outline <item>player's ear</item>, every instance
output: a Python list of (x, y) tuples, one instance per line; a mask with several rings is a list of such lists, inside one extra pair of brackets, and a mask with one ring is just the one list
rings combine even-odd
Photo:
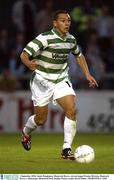
[(53, 24), (53, 26), (56, 27), (56, 21), (54, 19)]

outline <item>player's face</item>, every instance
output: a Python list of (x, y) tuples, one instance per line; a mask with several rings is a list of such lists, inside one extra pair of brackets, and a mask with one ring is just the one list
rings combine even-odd
[(60, 33), (64, 35), (65, 34), (68, 32), (71, 24), (71, 19), (69, 15), (70, 14), (66, 14), (63, 13), (59, 14), (57, 20), (54, 21), (54, 25)]

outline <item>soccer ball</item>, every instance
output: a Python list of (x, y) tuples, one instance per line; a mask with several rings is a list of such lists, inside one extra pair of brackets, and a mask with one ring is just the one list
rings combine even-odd
[(76, 161), (80, 163), (89, 163), (93, 161), (95, 157), (95, 153), (93, 148), (87, 145), (82, 145), (77, 148), (76, 149), (74, 154), (75, 158)]

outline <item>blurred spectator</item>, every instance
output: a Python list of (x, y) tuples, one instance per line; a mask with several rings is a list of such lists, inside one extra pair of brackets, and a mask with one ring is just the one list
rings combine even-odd
[(24, 33), (20, 32), (19, 31), (16, 35), (15, 39), (16, 39), (14, 44), (15, 48), (17, 54), (20, 55), (21, 51), (22, 52), (24, 45), (25, 40)]
[(52, 26), (52, 21), (53, 9), (54, 11), (53, 7), (54, 3), (53, 5), (53, 0), (47, 0), (45, 3), (45, 7), (40, 11), (36, 14), (35, 23), (35, 27), (36, 35), (37, 35), (43, 32), (50, 30), (50, 29)]
[(36, 11), (36, 7), (33, 1), (34, 0), (25, 0), (23, 7), (23, 18), (25, 26), (25, 44), (29, 42), (30, 40), (34, 38), (35, 30), (35, 21)]
[(25, 44), (29, 42), (30, 39), (34, 37), (34, 20), (36, 12), (36, 7), (33, 1), (34, 0), (18, 0), (13, 4), (12, 13), (12, 18), (13, 22), (16, 26), (17, 27), (17, 31), (22, 32), (26, 33), (25, 34)]
[(12, 18), (13, 22), (16, 26), (18, 30), (24, 32), (25, 28), (23, 17), (23, 6), (24, 0), (18, 0), (13, 4), (12, 11)]
[[(10, 77), (15, 77), (16, 83), (16, 87), (14, 88), (19, 89), (28, 89), (29, 85), (28, 80), (29, 82), (29, 78), (27, 81), (27, 76), (29, 77), (31, 73), (30, 71), (27, 71), (27, 69), (21, 62), (20, 57), (19, 59), (19, 55), (16, 50), (17, 49), (11, 49), (9, 63), (9, 71)], [(25, 75), (26, 73), (26, 77)]]
[(4, 71), (0, 76), (0, 91), (7, 92), (7, 93), (15, 91), (17, 87), (17, 82), (15, 76), (13, 76), (8, 72), (10, 71)]
[(83, 7), (82, 5), (82, 10), (84, 14), (89, 15), (94, 15), (95, 13), (95, 6), (94, 8), (91, 0), (85, 0), (84, 3)]
[[(9, 66), (10, 72), (14, 74), (15, 75), (20, 75), (18, 74), (22, 75), (23, 74), (22, 71), (20, 71), (20, 69), (19, 67), (19, 71), (18, 73), (18, 70), (17, 71), (20, 62), (19, 57), (21, 52), (22, 52), (24, 45), (24, 33), (20, 32), (18, 32), (15, 37), (15, 38), (12, 42), (12, 43), (9, 55), (9, 59), (8, 63), (9, 61)], [(22, 72), (20, 74), (19, 72)], [(23, 69), (22, 67), (21, 69)]]
[(24, 75), (25, 69), (25, 68), (22, 63), (21, 64), (19, 57), (18, 59), (17, 53), (15, 49), (12, 49), (10, 54), (9, 65), (9, 70), (12, 75), (18, 77)]
[(87, 30), (88, 28), (88, 21), (89, 21), (91, 20), (89, 19), (94, 20), (96, 13), (96, 9), (97, 8), (93, 7), (92, 1), (88, 0), (84, 1), (84, 4), (80, 4), (80, 5), (75, 7), (72, 9), (70, 15), (71, 13), (72, 20), (74, 24), (74, 27), (79, 33)]
[(91, 33), (88, 39), (89, 39), (88, 41), (86, 53), (86, 56), (89, 62), (90, 70), (90, 71), (94, 76), (100, 85), (100, 83), (105, 73), (105, 65), (102, 59), (102, 57), (100, 51), (98, 40), (98, 36), (97, 31), (96, 33), (95, 31)]
[(2, 29), (0, 32), (0, 60), (1, 64), (0, 65), (0, 69), (1, 73), (8, 68), (8, 64), (9, 54), (9, 40), (8, 36), (9, 38), (8, 33), (6, 29)]
[(114, 23), (114, 17), (111, 16), (110, 10), (108, 6), (107, 5), (103, 5), (101, 8), (101, 14), (98, 15), (100, 16), (97, 16), (94, 22), (94, 27), (97, 31), (99, 38), (99, 43), (101, 50), (103, 60), (105, 63), (106, 65), (107, 63), (108, 51), (110, 44), (110, 39), (114, 32), (113, 29), (114, 25), (113, 27)]
[(114, 34), (113, 28), (114, 26), (113, 27), (114, 23), (114, 17), (111, 16), (109, 7), (107, 5), (103, 5), (101, 8), (101, 13), (100, 15), (96, 17), (96, 19), (94, 23), (94, 26), (98, 33), (99, 37), (104, 38), (108, 38), (112, 36), (112, 32)]
[(108, 60), (106, 64), (107, 64), (107, 70), (106, 68), (107, 72), (114, 73), (114, 38), (113, 36), (110, 40), (110, 46), (109, 47), (108, 54), (107, 58)]
[(89, 17), (88, 18), (88, 19), (86, 23), (86, 29), (82, 31), (79, 31), (79, 32), (78, 36), (81, 47), (84, 54), (86, 53), (86, 48), (88, 44), (88, 40), (91, 33), (96, 32), (94, 28), (93, 27), (93, 18)]

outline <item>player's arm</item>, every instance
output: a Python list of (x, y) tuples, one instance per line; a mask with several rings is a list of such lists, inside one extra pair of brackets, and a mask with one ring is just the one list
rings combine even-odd
[(77, 44), (76, 39), (75, 40), (74, 49), (73, 47), (72, 52), (76, 58), (76, 62), (78, 63), (84, 74), (89, 83), (89, 87), (93, 87), (97, 86), (98, 88), (98, 84), (92, 75), (90, 74), (86, 60), (84, 56), (80, 51), (80, 49)]
[[(21, 60), (25, 66), (27, 66), (30, 70), (34, 71), (33, 70), (37, 69), (38, 65), (38, 60), (35, 59), (36, 53), (37, 55), (40, 51), (42, 49), (46, 48), (48, 44), (46, 39), (41, 35), (37, 36), (37, 37), (27, 44), (20, 56)], [(30, 60), (30, 56), (33, 57), (33, 60)]]
[(25, 51), (23, 51), (20, 56), (21, 60), (25, 66), (27, 66), (30, 70), (34, 71), (37, 67), (38, 65), (38, 61), (34, 60), (30, 60), (30, 55)]
[(97, 86), (98, 88), (98, 83), (97, 82), (91, 74), (90, 74), (86, 60), (83, 54), (79, 53), (81, 54), (76, 58), (76, 60), (83, 72), (85, 76), (89, 83), (89, 87), (93, 87)]

